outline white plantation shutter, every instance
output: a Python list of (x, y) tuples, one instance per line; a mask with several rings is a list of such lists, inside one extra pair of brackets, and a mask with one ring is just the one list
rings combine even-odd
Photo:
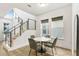
[[(62, 18), (55, 18), (54, 22), (53, 20), (52, 23), (51, 32), (51, 36), (60, 38), (64, 38), (64, 33), (63, 22)], [(57, 20), (56, 21), (56, 19), (57, 19)], [(58, 19), (59, 19), (59, 20), (58, 21)]]

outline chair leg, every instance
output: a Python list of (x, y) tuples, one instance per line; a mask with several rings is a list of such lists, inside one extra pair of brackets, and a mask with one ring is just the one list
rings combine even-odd
[(30, 57), (31, 50), (30, 48), (29, 55)]
[(36, 52), (36, 57), (37, 55), (37, 50)]
[(56, 47), (54, 47), (55, 55), (56, 53)]
[(52, 50), (52, 55), (54, 56), (53, 48), (51, 48)]

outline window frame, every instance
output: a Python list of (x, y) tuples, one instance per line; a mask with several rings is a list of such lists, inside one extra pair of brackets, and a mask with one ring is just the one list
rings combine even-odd
[[(62, 20), (63, 24), (62, 28), (63, 26), (63, 37), (57, 37), (60, 39), (64, 39), (64, 21), (63, 16), (58, 16), (56, 17), (50, 18), (52, 19), (51, 24), (51, 30), (52, 32), (52, 23), (53, 21), (57, 21)], [(51, 32), (51, 36), (53, 38), (55, 38), (52, 34)]]
[[(41, 36), (45, 36), (49, 34), (49, 23), (49, 19), (43, 19), (45, 20), (41, 20), (41, 32)], [(43, 27), (42, 26), (45, 24), (47, 26), (48, 30), (46, 28), (46, 32), (48, 32), (47, 34), (43, 34)]]

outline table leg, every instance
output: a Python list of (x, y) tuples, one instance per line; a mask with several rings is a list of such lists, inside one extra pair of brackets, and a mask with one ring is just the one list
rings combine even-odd
[(43, 51), (42, 43), (41, 41), (41, 56), (42, 54), (42, 49)]

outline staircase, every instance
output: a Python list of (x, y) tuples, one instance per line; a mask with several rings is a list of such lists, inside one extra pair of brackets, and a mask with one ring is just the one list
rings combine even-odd
[[(11, 28), (5, 33), (4, 32), (5, 36), (5, 40), (3, 44), (5, 49), (6, 48), (8, 51), (11, 51), (24, 46), (27, 45), (28, 45), (28, 39), (30, 36), (31, 35), (35, 35), (36, 30), (35, 32), (36, 28), (36, 20), (32, 19), (28, 19), (27, 21), (23, 22), (23, 20), (22, 20), (16, 25)], [(33, 26), (31, 28), (31, 25), (35, 25)], [(35, 24), (30, 23), (33, 22)], [(20, 19), (22, 18), (17, 18)]]
[[(17, 8), (14, 8), (10, 10), (11, 11), (11, 13), (13, 16), (11, 16), (7, 14), (4, 16), (4, 18), (7, 18), (10, 17), (11, 25), (12, 25), (12, 28), (10, 28), (9, 30), (7, 30), (7, 32), (4, 32), (4, 38), (6, 39), (4, 40), (3, 45), (5, 49), (7, 49), (8, 51), (11, 51), (21, 47), (20, 48), (22, 47), (28, 45), (28, 39), (30, 37), (30, 35), (36, 35), (36, 20), (35, 19), (37, 18), (33, 15), (26, 12), (25, 12), (22, 10)], [(17, 25), (16, 23), (18, 23)], [(16, 19), (17, 19), (17, 22)], [(10, 14), (10, 13), (9, 13)], [(16, 24), (16, 25), (15, 25)], [(14, 25), (14, 26), (13, 26)]]

